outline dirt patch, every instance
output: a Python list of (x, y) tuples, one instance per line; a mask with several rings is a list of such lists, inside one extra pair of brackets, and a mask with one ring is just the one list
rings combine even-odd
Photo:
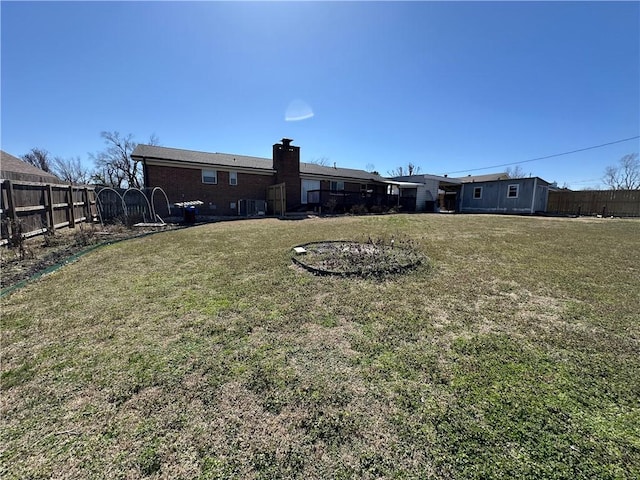
[(396, 245), (393, 239), (389, 242), (369, 239), (369, 242), (345, 241), (332, 241), (314, 242), (296, 247), (300, 254), (291, 257), (295, 263), (315, 274), (324, 275), (353, 276), (378, 276), (399, 273), (415, 268), (425, 262), (426, 258), (405, 240), (401, 245)]

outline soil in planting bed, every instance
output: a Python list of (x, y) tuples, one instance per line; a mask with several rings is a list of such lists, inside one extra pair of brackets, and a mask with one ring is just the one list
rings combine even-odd
[(426, 263), (426, 257), (406, 242), (400, 245), (391, 240), (387, 243), (379, 241), (360, 242), (352, 241), (327, 241), (308, 243), (295, 248), (301, 253), (294, 253), (292, 260), (298, 265), (318, 275), (360, 276), (381, 276), (402, 273), (415, 268)]

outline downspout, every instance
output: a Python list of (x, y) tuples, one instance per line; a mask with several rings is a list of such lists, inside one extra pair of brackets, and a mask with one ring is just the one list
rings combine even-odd
[(464, 200), (464, 191), (465, 185), (463, 182), (462, 187), (460, 193), (460, 197), (456, 203), (458, 204), (457, 207), (461, 213), (463, 212), (463, 208), (462, 208)]
[(146, 187), (148, 187), (148, 183), (147, 181), (148, 177), (148, 173), (146, 161), (146, 157), (142, 157), (143, 173), (143, 188)]
[(531, 208), (530, 213), (533, 214), (534, 212), (535, 200), (537, 188), (537, 177), (535, 177), (534, 180), (533, 193), (532, 197)]

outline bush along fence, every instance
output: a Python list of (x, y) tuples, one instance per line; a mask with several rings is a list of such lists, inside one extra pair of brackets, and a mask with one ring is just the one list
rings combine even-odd
[(594, 215), (628, 217), (640, 217), (640, 190), (610, 190), (590, 191), (555, 191), (549, 192), (547, 211), (549, 213), (576, 215)]
[(93, 222), (97, 215), (96, 196), (94, 186), (41, 183), (3, 179), (1, 183), (1, 196), (0, 213), (2, 218), (1, 225), (1, 237), (0, 244), (6, 244), (12, 236), (19, 232), (21, 236), (28, 237), (33, 236), (64, 227), (75, 228), (76, 224), (84, 222)]

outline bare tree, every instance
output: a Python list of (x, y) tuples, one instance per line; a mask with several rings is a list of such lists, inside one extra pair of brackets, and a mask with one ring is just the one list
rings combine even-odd
[[(137, 145), (132, 134), (122, 136), (118, 131), (102, 131), (101, 135), (105, 141), (106, 147), (103, 151), (90, 155), (95, 164), (95, 172), (92, 177), (95, 182), (105, 185), (122, 188), (125, 187), (132, 187), (139, 188), (143, 185), (142, 171), (140, 167), (140, 162), (131, 159), (131, 154)], [(150, 138), (148, 143), (156, 146), (159, 142), (154, 133)]]
[(53, 162), (55, 174), (63, 181), (74, 184), (86, 184), (90, 182), (91, 178), (89, 169), (83, 166), (80, 157), (65, 159), (59, 157), (55, 157)]
[(314, 158), (309, 161), (308, 163), (309, 163), (321, 166), (330, 166), (330, 162), (328, 157), (323, 156), (323, 157)]
[(531, 176), (531, 174), (527, 175), (520, 165), (516, 165), (513, 169), (509, 167), (505, 170), (510, 179), (526, 178), (527, 176)]
[(375, 175), (380, 175), (380, 173), (375, 169), (375, 165), (372, 163), (367, 163), (365, 168), (367, 172), (371, 173)]
[(410, 161), (406, 168), (399, 166), (387, 172), (390, 177), (394, 177), (409, 176), (421, 173), (421, 167), (415, 165)]
[(637, 153), (632, 153), (624, 156), (619, 160), (619, 164), (606, 167), (603, 179), (604, 183), (611, 189), (616, 190), (640, 190), (640, 161)]
[(50, 155), (48, 151), (43, 149), (37, 148), (32, 148), (28, 153), (23, 155), (22, 159), (26, 162), (46, 172), (53, 173), (52, 165), (49, 156)]

